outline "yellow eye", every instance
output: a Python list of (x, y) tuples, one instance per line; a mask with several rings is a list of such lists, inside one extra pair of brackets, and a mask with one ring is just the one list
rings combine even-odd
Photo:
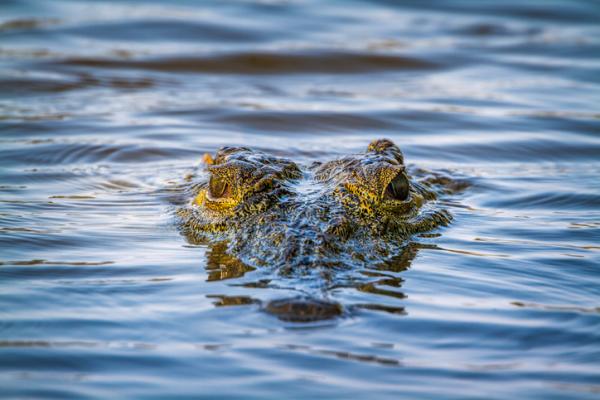
[(384, 193), (384, 199), (393, 200), (397, 200), (401, 201), (405, 200), (408, 196), (409, 192), (409, 184), (408, 179), (404, 173), (401, 172), (396, 175), (388, 185)]
[(220, 178), (211, 175), (209, 182), (209, 193), (211, 197), (216, 198), (227, 198), (231, 197), (232, 193), (231, 188), (229, 183)]

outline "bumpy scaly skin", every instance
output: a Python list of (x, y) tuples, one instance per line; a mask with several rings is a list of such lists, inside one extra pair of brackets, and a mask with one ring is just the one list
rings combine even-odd
[(227, 240), (230, 244), (229, 251), (245, 263), (256, 266), (269, 265), (283, 272), (307, 270), (303, 267), (343, 267), (380, 261), (392, 256), (411, 235), (433, 229), (450, 221), (447, 211), (433, 209), (435, 194), (428, 186), (409, 179), (400, 149), (388, 139), (379, 139), (369, 144), (366, 152), (314, 165), (303, 172), (293, 161), (267, 155), (244, 148), (225, 147), (218, 152), (214, 160), (208, 156), (210, 180), (201, 184), (193, 203), (179, 211), (182, 221), (181, 230), (192, 243), (204, 243), (208, 240)]

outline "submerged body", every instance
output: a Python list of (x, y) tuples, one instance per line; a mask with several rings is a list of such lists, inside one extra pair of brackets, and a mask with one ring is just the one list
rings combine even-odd
[(449, 213), (435, 206), (436, 188), (425, 179), (419, 182), (409, 177), (402, 153), (394, 143), (386, 139), (372, 141), (365, 152), (351, 155), (323, 163), (315, 163), (303, 170), (292, 161), (239, 147), (226, 147), (219, 150), (215, 158), (206, 156), (209, 179), (197, 185), (194, 201), (179, 212), (182, 219), (182, 231), (191, 243), (228, 242), (228, 252), (243, 263), (256, 267), (270, 267), (282, 274), (309, 274), (317, 270), (322, 275), (330, 275), (331, 271), (382, 262), (398, 254), (408, 239), (414, 234), (431, 230), (450, 221)]

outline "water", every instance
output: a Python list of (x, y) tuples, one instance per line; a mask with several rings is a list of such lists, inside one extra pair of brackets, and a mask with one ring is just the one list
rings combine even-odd
[[(0, 6), (0, 392), (2, 398), (371, 398), (592, 399), (600, 393), (600, 16), (600, 5), (594, 1), (481, 1), (475, 2), (309, 1), (56, 1), (4, 0)], [(455, 218), (450, 226), (413, 239), (395, 261), (363, 286), (332, 289), (329, 296), (345, 306), (368, 304), (337, 319), (313, 324), (284, 322), (262, 311), (258, 302), (293, 295), (303, 283), (270, 276), (279, 288), (260, 284), (263, 273), (225, 256), (222, 246), (190, 246), (177, 230), (172, 206), (186, 175), (201, 165), (201, 156), (223, 145), (245, 145), (307, 164), (362, 150), (370, 140), (386, 136), (399, 144), (411, 166), (441, 172), (469, 183), (469, 187), (443, 202)]]

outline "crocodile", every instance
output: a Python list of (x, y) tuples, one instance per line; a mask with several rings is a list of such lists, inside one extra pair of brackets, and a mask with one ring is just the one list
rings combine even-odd
[[(441, 207), (436, 200), (448, 181), (431, 174), (421, 179), (415, 179), (405, 164), (403, 152), (389, 139), (379, 139), (371, 142), (365, 151), (302, 167), (291, 160), (242, 147), (223, 147), (213, 156), (206, 154), (204, 159), (208, 177), (192, 186), (189, 202), (178, 210), (181, 231), (191, 244), (220, 243), (220, 252), (242, 268), (268, 268), (279, 275), (300, 277), (306, 287), (323, 290), (334, 276), (360, 267), (385, 262), (400, 254), (413, 235), (430, 231), (451, 222), (451, 214)], [(341, 306), (313, 296), (283, 301), (271, 302), (263, 308), (286, 320), (315, 320), (341, 314)]]

